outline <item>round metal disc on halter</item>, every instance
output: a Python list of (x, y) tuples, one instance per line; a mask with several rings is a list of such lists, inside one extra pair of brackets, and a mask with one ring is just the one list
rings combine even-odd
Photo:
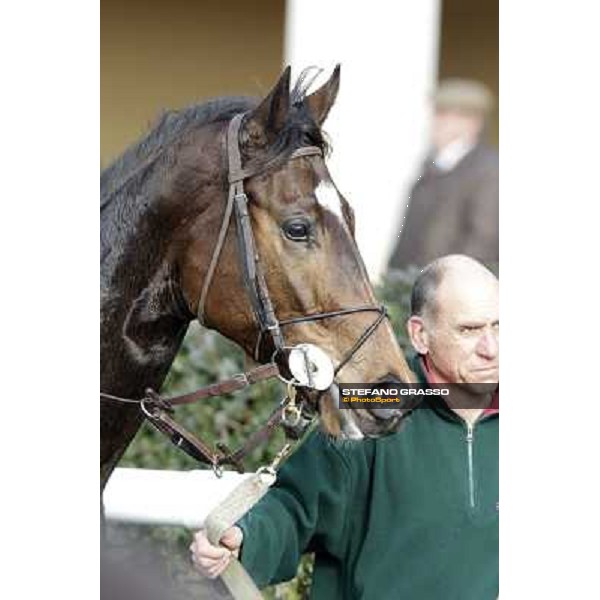
[(292, 349), (289, 355), (289, 368), (294, 378), (299, 385), (319, 390), (325, 390), (329, 388), (333, 382), (334, 376), (334, 369), (332, 361), (326, 353), (317, 346), (305, 343), (296, 346)]

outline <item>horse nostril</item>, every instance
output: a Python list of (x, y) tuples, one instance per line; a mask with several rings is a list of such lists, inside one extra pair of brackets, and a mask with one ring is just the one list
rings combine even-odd
[[(378, 420), (388, 421), (396, 417), (401, 417), (403, 413), (402, 409), (394, 408), (372, 408), (368, 411)], [(376, 383), (377, 385), (388, 386), (392, 387), (403, 382), (399, 378), (389, 372), (387, 375), (379, 379)]]
[(389, 385), (400, 384), (404, 382), (398, 377), (390, 373), (389, 373), (384, 377), (380, 378), (376, 383), (379, 385), (380, 384), (385, 385), (385, 384)]
[(380, 408), (378, 409), (371, 409), (370, 411), (374, 417), (380, 420), (389, 420), (402, 414), (401, 410), (394, 408)]

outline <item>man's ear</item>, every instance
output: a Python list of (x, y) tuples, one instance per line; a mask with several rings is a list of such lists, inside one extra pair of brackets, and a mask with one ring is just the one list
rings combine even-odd
[(422, 355), (428, 354), (429, 350), (429, 343), (428, 334), (424, 325), (423, 319), (419, 316), (413, 315), (407, 321), (407, 331), (412, 345), (416, 352)]
[(283, 127), (287, 119), (290, 105), (290, 91), (289, 93), (291, 68), (287, 66), (278, 82), (270, 92), (253, 111), (249, 114), (244, 123), (242, 131), (242, 143), (249, 148), (261, 148), (273, 142)]
[(331, 108), (335, 102), (339, 90), (340, 76), (340, 64), (337, 64), (329, 80), (321, 87), (313, 93), (306, 97), (305, 103), (310, 113), (314, 120), (320, 127), (325, 120)]

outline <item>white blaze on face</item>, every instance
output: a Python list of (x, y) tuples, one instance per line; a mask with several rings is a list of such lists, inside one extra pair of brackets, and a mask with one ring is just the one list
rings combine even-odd
[(321, 181), (315, 190), (315, 195), (319, 204), (330, 212), (338, 217), (343, 224), (344, 218), (342, 210), (342, 206), (340, 198), (334, 186), (325, 181)]

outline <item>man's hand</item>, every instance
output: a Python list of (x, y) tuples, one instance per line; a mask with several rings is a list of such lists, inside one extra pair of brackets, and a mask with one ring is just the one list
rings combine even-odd
[(224, 533), (220, 540), (221, 547), (210, 544), (203, 530), (198, 531), (194, 536), (190, 549), (192, 561), (198, 570), (205, 576), (211, 578), (216, 578), (223, 572), (229, 563), (231, 556), (238, 557), (240, 548), (243, 540), (243, 532), (239, 527), (233, 526)]

